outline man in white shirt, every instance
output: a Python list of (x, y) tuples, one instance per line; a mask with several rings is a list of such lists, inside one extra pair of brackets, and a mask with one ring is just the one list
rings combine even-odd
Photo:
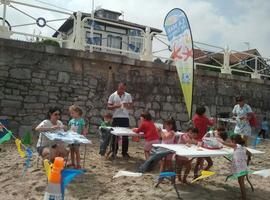
[[(117, 91), (116, 91), (110, 95), (108, 102), (108, 109), (113, 111), (113, 119), (112, 126), (123, 127), (129, 127), (129, 110), (133, 108), (132, 98), (130, 94), (126, 92), (126, 83), (120, 82), (122, 83), (119, 83)], [(124, 158), (131, 158), (128, 154), (128, 149), (129, 141), (127, 136), (123, 136), (122, 139), (122, 154)], [(113, 157), (116, 157), (118, 146), (119, 145), (114, 143), (116, 142), (117, 144), (117, 139), (116, 136), (113, 136), (112, 141), (112, 145)]]

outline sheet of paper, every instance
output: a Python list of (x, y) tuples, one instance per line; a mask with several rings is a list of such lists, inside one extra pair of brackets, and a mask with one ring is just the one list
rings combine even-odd
[(49, 140), (54, 141), (61, 141), (70, 144), (76, 143), (81, 144), (89, 144), (93, 143), (84, 136), (72, 131), (66, 131), (68, 132), (61, 131), (57, 131), (55, 132), (45, 132), (41, 133), (44, 134)]

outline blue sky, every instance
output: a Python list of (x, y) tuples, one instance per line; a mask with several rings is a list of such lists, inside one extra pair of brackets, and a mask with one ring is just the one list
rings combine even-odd
[[(270, 11), (270, 1), (266, 0), (95, 0), (95, 7), (100, 6), (103, 8), (124, 12), (124, 19), (133, 22), (163, 29), (163, 20), (166, 14), (173, 8), (178, 7), (184, 10), (188, 16), (193, 33), (193, 40), (212, 44), (223, 47), (227, 45), (232, 49), (241, 51), (247, 49), (247, 45), (243, 42), (250, 42), (250, 48), (257, 48), (262, 55), (270, 58)], [(92, 8), (92, 0), (41, 0), (75, 11), (79, 11), (90, 12)], [(17, 23), (24, 20), (22, 16), (14, 11), (9, 12), (10, 21)], [(56, 16), (52, 14), (44, 14), (35, 11), (29, 10), (35, 17), (42, 16), (51, 19)], [(33, 0), (21, 0), (25, 2), (36, 2)], [(38, 31), (47, 32), (44, 30), (36, 30)], [(2, 16), (2, 9), (0, 13)]]

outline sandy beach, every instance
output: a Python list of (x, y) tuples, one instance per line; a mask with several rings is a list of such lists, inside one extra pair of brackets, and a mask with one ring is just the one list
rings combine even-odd
[[(110, 161), (101, 159), (98, 153), (99, 141), (97, 136), (90, 137), (94, 144), (88, 146), (85, 165), (86, 173), (75, 178), (66, 189), (65, 200), (89, 199), (93, 200), (97, 199), (101, 200), (142, 199), (157, 200), (165, 199), (170, 200), (177, 199), (176, 193), (172, 186), (168, 182), (163, 183), (157, 188), (154, 187), (157, 182), (158, 170), (156, 169), (139, 177), (127, 177), (111, 178), (120, 170), (125, 170), (135, 172), (139, 165), (144, 161), (143, 146), (143, 142), (136, 143), (131, 141), (129, 152), (132, 158), (129, 160), (124, 160), (120, 155), (115, 161)], [(21, 176), (24, 165), (24, 159), (20, 158), (17, 152), (15, 144), (10, 142), (1, 145), (0, 158), (1, 156), (0, 169), (0, 199), (7, 200), (19, 200), (23, 199), (32, 200), (36, 200), (43, 199), (44, 193), (47, 185), (45, 173), (40, 163), (37, 168), (37, 162), (36, 155), (33, 156), (30, 167), (26, 173), (25, 177)], [(217, 174), (207, 179), (201, 181), (194, 184), (184, 185), (179, 182), (176, 183), (182, 198), (188, 200), (196, 199), (205, 200), (227, 200), (240, 199), (240, 193), (237, 181), (233, 180), (225, 181), (226, 176), (229, 172), (230, 167), (230, 163), (223, 158), (219, 157), (214, 158), (214, 166), (211, 170), (217, 173)], [(269, 200), (270, 196), (270, 179), (254, 175), (250, 175), (250, 179), (256, 191), (253, 192), (246, 182), (247, 194), (247, 199), (254, 200)], [(266, 169), (270, 168), (270, 155), (269, 142), (262, 142), (257, 149), (264, 151), (265, 154), (253, 156), (251, 165), (251, 169), (255, 170)], [(191, 181), (193, 173), (191, 173), (188, 180)]]

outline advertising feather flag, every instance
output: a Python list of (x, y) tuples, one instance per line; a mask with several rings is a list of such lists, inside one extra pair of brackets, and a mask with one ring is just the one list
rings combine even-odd
[(194, 63), (193, 54), (193, 41), (190, 27), (188, 19), (184, 11), (178, 8), (174, 8), (169, 12), (165, 18), (164, 23), (164, 28), (166, 32), (168, 39), (170, 43), (170, 49), (173, 51), (171, 57), (174, 60), (183, 93), (188, 113), (190, 119), (191, 119), (192, 111), (193, 84), (193, 68)]

